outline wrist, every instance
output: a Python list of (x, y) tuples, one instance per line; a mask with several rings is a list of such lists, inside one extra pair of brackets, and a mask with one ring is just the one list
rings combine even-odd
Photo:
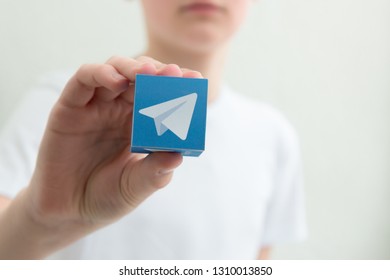
[(0, 215), (0, 259), (39, 259), (44, 258), (58, 250), (68, 245), (79, 238), (83, 235), (81, 228), (65, 223), (58, 222), (54, 223), (48, 219), (41, 217), (34, 212), (29, 195), (28, 189), (25, 189), (7, 206), (3, 210)]

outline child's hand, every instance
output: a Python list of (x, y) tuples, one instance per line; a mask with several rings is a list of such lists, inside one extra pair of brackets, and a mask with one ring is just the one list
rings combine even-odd
[(154, 153), (147, 156), (129, 153), (135, 76), (138, 73), (156, 75), (195, 77), (202, 77), (198, 72), (182, 69), (175, 65), (166, 65), (147, 57), (135, 59), (120, 57), (113, 57), (105, 64), (91, 64), (82, 66), (67, 84), (60, 98), (52, 110), (39, 152), (36, 168), (30, 185), (23, 194), (29, 215), (38, 225), (67, 233), (70, 242), (98, 228), (113, 222), (131, 211), (156, 190), (166, 185), (171, 179), (173, 171), (182, 161), (181, 155), (174, 153)]

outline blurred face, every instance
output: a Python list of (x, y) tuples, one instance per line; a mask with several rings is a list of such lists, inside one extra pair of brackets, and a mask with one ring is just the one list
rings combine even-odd
[(153, 44), (162, 43), (170, 47), (183, 49), (187, 51), (205, 52), (212, 51), (227, 42), (230, 37), (235, 33), (245, 17), (247, 11), (251, 0), (149, 0), (142, 0), (149, 37)]

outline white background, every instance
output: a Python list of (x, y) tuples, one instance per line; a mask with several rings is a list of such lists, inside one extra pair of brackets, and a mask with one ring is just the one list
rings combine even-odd
[[(390, 109), (390, 0), (257, 0), (254, 4), (244, 28), (234, 41), (225, 77), (233, 87), (244, 93), (269, 102), (283, 111), (295, 126), (301, 138), (305, 170), (305, 185), (310, 236), (303, 244), (280, 246), (274, 251), (273, 258), (326, 259), (390, 259)], [(141, 12), (138, 1), (113, 0), (37, 0), (0, 0), (0, 127), (24, 95), (43, 74), (58, 69), (75, 68), (86, 62), (102, 62), (114, 54), (133, 56), (140, 53), (145, 45), (144, 31)]]

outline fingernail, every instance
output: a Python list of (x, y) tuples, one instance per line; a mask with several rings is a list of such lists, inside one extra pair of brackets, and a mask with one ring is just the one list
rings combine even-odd
[(156, 173), (159, 175), (166, 175), (173, 172), (175, 169), (161, 169)]

